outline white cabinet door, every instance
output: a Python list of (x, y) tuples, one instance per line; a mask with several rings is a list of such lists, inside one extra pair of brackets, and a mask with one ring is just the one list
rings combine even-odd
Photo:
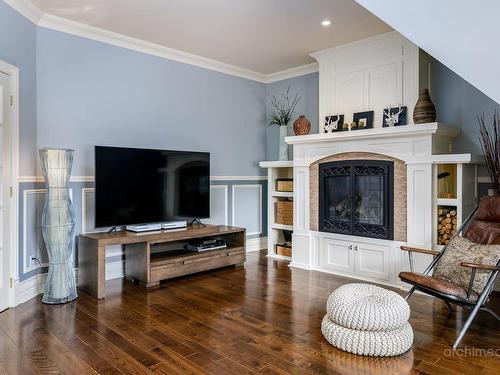
[(320, 268), (346, 273), (350, 273), (354, 272), (354, 263), (352, 242), (325, 238), (323, 241), (323, 247), (320, 258)]
[(377, 245), (361, 243), (354, 244), (355, 274), (361, 276), (385, 280), (390, 280), (391, 273), (390, 270), (390, 246)]

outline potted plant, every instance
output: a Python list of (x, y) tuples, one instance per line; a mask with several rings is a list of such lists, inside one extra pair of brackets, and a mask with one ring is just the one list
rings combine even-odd
[(485, 121), (484, 114), (478, 118), (481, 145), (485, 158), (486, 165), (492, 184), (493, 195), (500, 195), (500, 116), (498, 110), (496, 110), (493, 116), (493, 123), (491, 127), (487, 126)]
[(279, 160), (288, 160), (288, 146), (285, 141), (287, 134), (288, 126), (295, 114), (295, 107), (301, 99), (296, 93), (292, 98), (290, 92), (290, 87), (289, 85), (286, 92), (280, 99), (273, 95), (271, 101), (272, 111), (268, 125), (271, 126), (279, 126), (280, 131), (279, 142)]

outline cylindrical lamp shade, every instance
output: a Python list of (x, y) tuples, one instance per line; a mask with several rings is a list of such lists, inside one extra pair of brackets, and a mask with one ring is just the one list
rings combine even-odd
[(69, 179), (72, 167), (73, 157), (73, 150), (57, 149), (40, 149), (39, 153), (46, 184), (46, 196), (44, 206), (42, 211), (41, 226), (42, 233), (49, 259), (49, 268), (42, 302), (49, 304), (59, 304), (69, 302), (77, 298), (76, 283), (73, 268), (72, 257), (74, 246), (75, 215), (69, 193)]

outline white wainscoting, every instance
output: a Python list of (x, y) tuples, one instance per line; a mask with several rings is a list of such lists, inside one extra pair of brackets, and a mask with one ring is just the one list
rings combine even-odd
[(262, 185), (258, 184), (250, 184), (246, 185), (232, 185), (232, 225), (247, 228), (247, 236), (258, 235), (262, 234)]
[(228, 185), (211, 185), (210, 190), (210, 218), (203, 220), (204, 223), (209, 224), (221, 224), (228, 225)]
[[(46, 268), (48, 260), (46, 252), (40, 252), (39, 244), (44, 248), (44, 244), (40, 228), (40, 219), (46, 193), (46, 189), (28, 189), (23, 191), (23, 196), (22, 205), (23, 209), (22, 216), (22, 223), (21, 227), (23, 239), (22, 252), (23, 266), (23, 274), (40, 268), (40, 265), (33, 265), (30, 260), (30, 256), (34, 256), (40, 261), (42, 266)], [(28, 218), (32, 218), (36, 217), (35, 225), (28, 225)], [(69, 193), (70, 199), (73, 199), (73, 193), (72, 189), (69, 189)], [(35, 244), (34, 249), (29, 249), (29, 244)]]

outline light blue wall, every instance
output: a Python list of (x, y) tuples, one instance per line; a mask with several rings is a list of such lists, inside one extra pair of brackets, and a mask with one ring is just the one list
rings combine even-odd
[[(313, 73), (302, 76), (271, 83), (266, 86), (266, 119), (268, 119), (272, 110), (270, 103), (273, 95), (279, 98), (287, 89), (290, 84), (290, 93), (294, 96), (296, 92), (301, 98), (296, 108), (297, 116), (303, 114), (308, 118), (312, 125), (311, 133), (318, 133), (319, 129), (319, 123), (318, 119), (319, 113), (319, 73)], [(267, 127), (266, 146), (266, 160), (278, 160), (279, 130), (277, 126)], [(289, 135), (293, 135), (292, 123), (288, 128)], [(290, 149), (290, 159), (292, 154)]]
[(94, 144), (138, 147), (211, 151), (212, 161), (212, 175), (237, 176), (253, 176), (265, 174), (258, 166), (258, 162), (265, 159), (265, 85), (260, 83), (137, 52), (39, 27), (37, 37), (38, 147), (62, 147), (75, 149), (75, 162), (73, 175), (93, 175), (93, 148)]
[(437, 61), (432, 63), (431, 72), (431, 96), (437, 111), (437, 121), (460, 127), (463, 132), (455, 144), (456, 152), (470, 152), (482, 154), (479, 139), (477, 116), (484, 113), (489, 124), (490, 123), (495, 109), (500, 109), (498, 104), (445, 66)]
[(36, 58), (36, 28), (32, 23), (8, 6), (2, 1), (0, 1), (0, 59), (19, 68), (20, 80), (19, 84), (20, 88), (20, 169), (20, 174), (25, 175), (31, 175), (35, 174), (36, 168), (36, 78), (35, 74)]

